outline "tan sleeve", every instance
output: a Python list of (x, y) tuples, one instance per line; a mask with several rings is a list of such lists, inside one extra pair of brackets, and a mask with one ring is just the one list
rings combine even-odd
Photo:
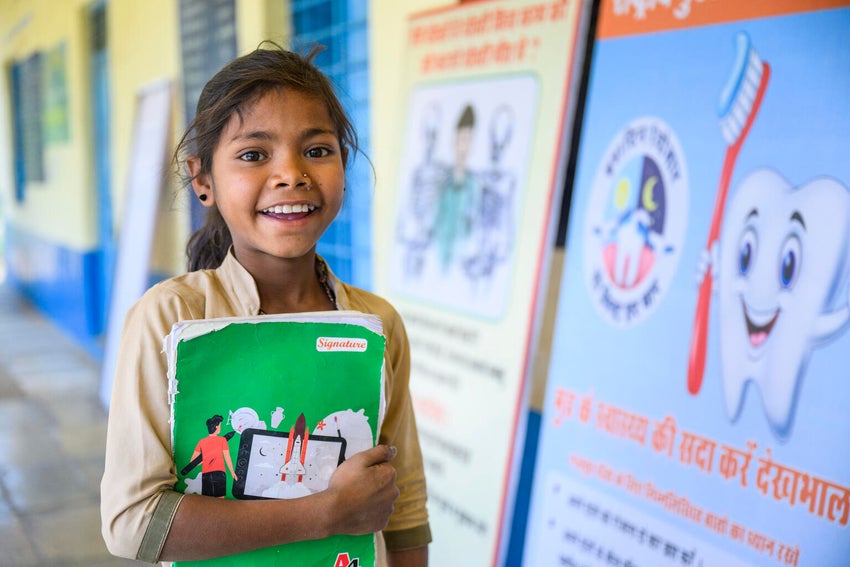
[(388, 405), (379, 440), (383, 443), (396, 446), (399, 451), (392, 462), (397, 471), (397, 484), (400, 490), (400, 495), (395, 504), (395, 509), (384, 532), (387, 548), (391, 550), (407, 549), (427, 545), (431, 540), (426, 503), (426, 488), (421, 451), (409, 389), (410, 359), (408, 339), (400, 316), (393, 310), (389, 316), (383, 317), (387, 339), (387, 393)]
[(159, 285), (149, 291), (126, 315), (116, 366), (109, 411), (104, 474), (101, 483), (102, 534), (109, 551), (117, 556), (156, 562), (180, 498), (173, 490), (176, 474), (171, 449), (166, 358), (163, 352), (163, 340), (174, 322), (192, 317), (187, 304), (176, 294)]

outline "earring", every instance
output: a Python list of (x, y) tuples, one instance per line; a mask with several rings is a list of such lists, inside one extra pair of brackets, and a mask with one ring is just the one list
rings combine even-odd
[(204, 202), (206, 201), (208, 197), (207, 194), (200, 194), (198, 197), (200, 201)]

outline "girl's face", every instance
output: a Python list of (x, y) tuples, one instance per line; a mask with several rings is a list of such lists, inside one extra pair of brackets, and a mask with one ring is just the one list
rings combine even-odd
[[(205, 206), (217, 205), (231, 233), (235, 254), (244, 265), (269, 258), (294, 259), (314, 254), (316, 243), (341, 209), (345, 181), (343, 158), (337, 131), (325, 105), (320, 99), (289, 89), (276, 89), (265, 94), (253, 104), (244, 108), (241, 117), (234, 113), (225, 127), (214, 152), (210, 174), (197, 176), (192, 184), (196, 194), (206, 194)], [(192, 176), (200, 169), (199, 160), (190, 159), (188, 164)]]

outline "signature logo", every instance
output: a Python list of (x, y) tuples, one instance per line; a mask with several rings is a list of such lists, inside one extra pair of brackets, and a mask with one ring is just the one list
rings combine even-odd
[(320, 352), (366, 352), (368, 345), (367, 339), (355, 338), (320, 337), (316, 339), (316, 349)]

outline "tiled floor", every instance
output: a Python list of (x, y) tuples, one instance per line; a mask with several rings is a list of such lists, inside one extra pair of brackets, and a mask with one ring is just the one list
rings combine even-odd
[(99, 368), (93, 359), (7, 286), (0, 284), (0, 565), (25, 567), (48, 566), (96, 566), (143, 565), (136, 562), (114, 558), (107, 552), (100, 534), (99, 485), (102, 472), (107, 413), (97, 398)]

